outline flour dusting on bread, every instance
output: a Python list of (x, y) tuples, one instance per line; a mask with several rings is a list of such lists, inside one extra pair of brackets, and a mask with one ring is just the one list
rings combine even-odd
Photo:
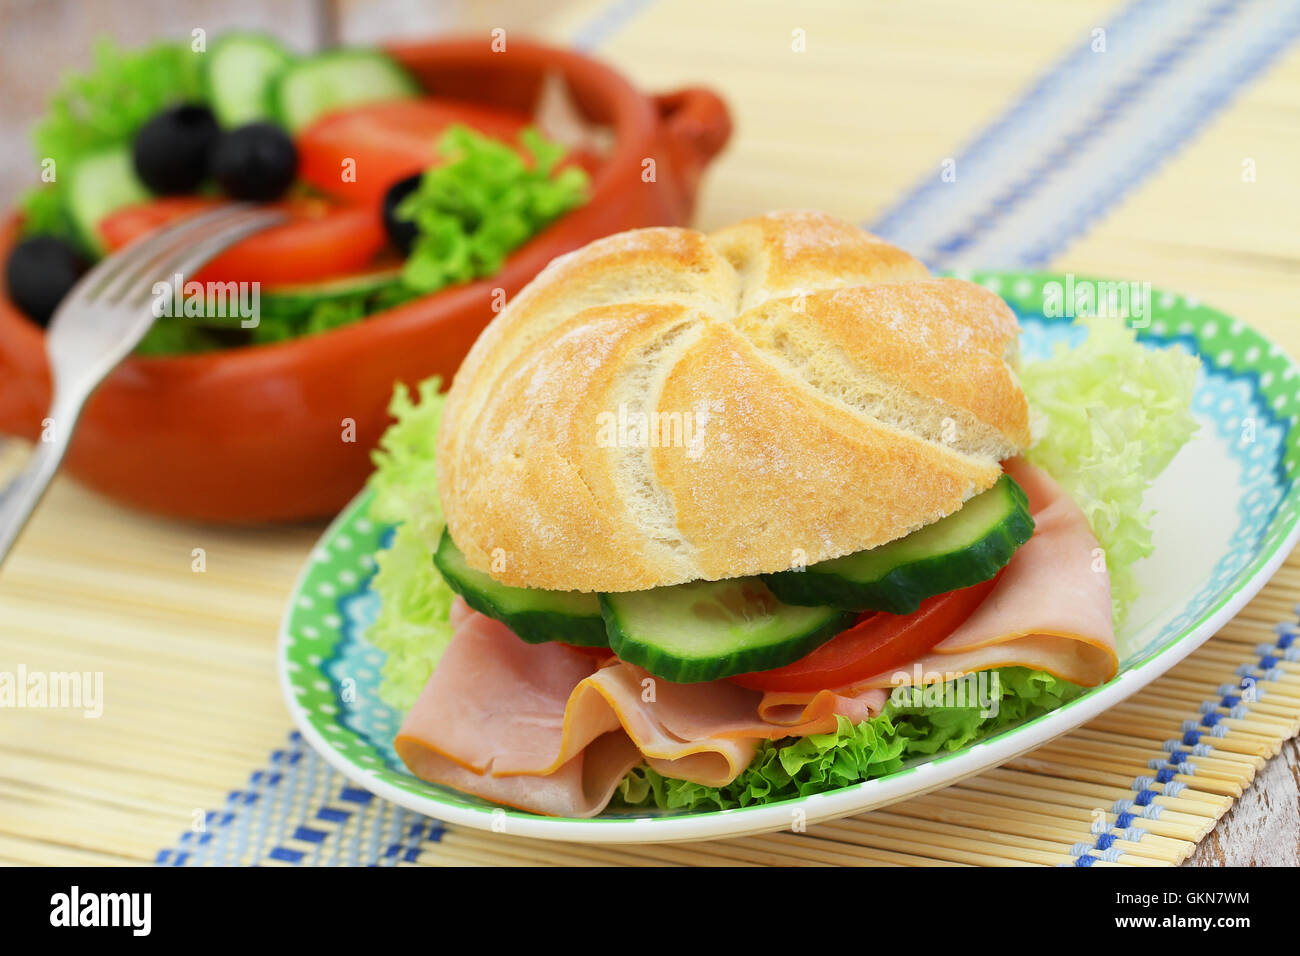
[(998, 478), (1001, 462), (1030, 443), (1028, 407), (1016, 376), (1018, 325), (1011, 310), (989, 290), (957, 279), (935, 279), (908, 253), (820, 211), (784, 211), (749, 219), (709, 235), (688, 229), (652, 228), (610, 236), (554, 261), (497, 316), (470, 352), (450, 391), (439, 442), (439, 489), (450, 532), (470, 563), (508, 585), (613, 592), (784, 570), (798, 557), (809, 564), (883, 544), (951, 513)]

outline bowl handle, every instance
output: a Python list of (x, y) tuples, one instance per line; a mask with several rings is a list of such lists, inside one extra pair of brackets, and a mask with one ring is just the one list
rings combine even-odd
[(675, 171), (688, 201), (692, 203), (702, 171), (722, 149), (731, 136), (732, 124), (729, 111), (724, 101), (713, 91), (701, 88), (686, 88), (678, 91), (654, 95), (652, 99), (657, 110)]

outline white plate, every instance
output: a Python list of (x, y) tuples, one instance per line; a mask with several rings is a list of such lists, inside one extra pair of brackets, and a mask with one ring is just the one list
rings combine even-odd
[[(378, 700), (376, 691), (384, 655), (364, 641), (364, 631), (378, 609), (377, 597), (367, 587), (377, 552), (391, 531), (366, 519), (367, 496), (361, 495), (331, 524), (298, 582), (283, 621), (279, 649), (281, 683), (287, 705), (306, 739), (340, 772), (387, 800), (451, 823), (525, 836), (569, 841), (627, 843), (723, 838), (808, 824), (861, 812), (948, 785), (1004, 762), (1086, 722), (1154, 680), (1208, 639), (1262, 587), (1296, 544), (1299, 491), (1292, 480), (1297, 466), (1300, 373), (1282, 350), (1239, 322), (1180, 297), (1156, 292), (1152, 297), (1150, 324), (1139, 333), (1151, 345), (1181, 342), (1203, 359), (1194, 405), (1201, 432), (1179, 453), (1146, 498), (1154, 509), (1155, 554), (1137, 568), (1142, 593), (1117, 638), (1122, 665), (1118, 677), (1052, 712), (950, 754), (906, 766), (887, 776), (830, 792), (774, 804), (725, 811), (603, 815), (592, 820), (544, 817), (501, 807), (413, 777), (390, 747), (401, 716)], [(1005, 297), (1021, 316), (1025, 356), (1045, 354), (1051, 343), (1079, 336), (1067, 319), (1043, 318), (1043, 288), (1065, 277), (1032, 273), (984, 273), (973, 276)]]

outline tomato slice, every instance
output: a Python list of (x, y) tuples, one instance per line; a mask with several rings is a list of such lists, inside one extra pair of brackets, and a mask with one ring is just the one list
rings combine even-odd
[(882, 612), (866, 615), (853, 627), (843, 632), (796, 662), (777, 669), (734, 676), (730, 681), (741, 686), (762, 691), (814, 691), (839, 688), (910, 663), (927, 652), (946, 637), (972, 613), (987, 596), (1000, 576), (995, 577), (970, 587), (934, 596), (922, 602), (914, 614), (894, 615)]
[[(272, 227), (243, 240), (213, 259), (194, 278), (199, 281), (256, 281), (270, 286), (318, 281), (362, 269), (386, 246), (387, 238), (377, 206), (341, 206), (325, 200), (297, 198), (273, 204), (288, 211), (292, 219), (283, 225)], [(116, 210), (99, 223), (98, 231), (111, 252), (171, 221), (220, 204), (224, 200), (201, 197), (186, 196), (160, 198)]]
[[(485, 135), (514, 145), (521, 130), (532, 122), (525, 114), (476, 104), (444, 100), (424, 99), (362, 105), (327, 114), (298, 134), (296, 143), (300, 158), (298, 175), (318, 190), (346, 203), (377, 204), (392, 184), (438, 164), (437, 142), (448, 126), (461, 123)], [(582, 149), (570, 153), (561, 165), (577, 165), (593, 175), (601, 165), (601, 157)], [(356, 172), (344, 179), (345, 168)]]
[[(448, 126), (460, 122), (488, 136), (512, 143), (529, 119), (522, 114), (464, 103), (427, 99), (417, 99), (357, 106), (329, 113), (298, 134), (296, 144), (300, 155), (299, 176), (324, 193), (350, 203), (377, 204), (393, 183), (437, 164), (436, 142)], [(355, 170), (355, 177), (343, 177), (347, 169)]]
[(97, 229), (108, 250), (115, 251), (137, 238), (177, 219), (220, 205), (223, 200), (197, 196), (174, 196), (154, 199), (120, 208), (111, 213), (98, 223)]

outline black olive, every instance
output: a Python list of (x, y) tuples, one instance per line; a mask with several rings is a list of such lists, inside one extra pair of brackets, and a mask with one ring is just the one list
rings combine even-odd
[(418, 173), (396, 182), (386, 191), (383, 202), (382, 212), (385, 229), (392, 243), (405, 255), (409, 255), (412, 247), (418, 236), (418, 230), (413, 221), (395, 219), (395, 211), (400, 202), (419, 186), (423, 174)]
[(253, 122), (222, 134), (217, 142), (212, 158), (212, 174), (224, 191), (234, 198), (255, 201), (268, 201), (281, 196), (293, 181), (297, 166), (297, 152), (292, 140), (286, 132), (272, 123)]
[(137, 175), (148, 188), (157, 194), (176, 194), (194, 192), (206, 177), (210, 152), (219, 135), (219, 129), (211, 111), (203, 105), (181, 105), (166, 109), (154, 116), (137, 132), (133, 146), (133, 162)]
[(11, 298), (33, 321), (44, 327), (59, 303), (89, 267), (87, 260), (71, 245), (64, 240), (47, 236), (35, 236), (23, 240), (12, 249), (6, 265), (6, 283)]

